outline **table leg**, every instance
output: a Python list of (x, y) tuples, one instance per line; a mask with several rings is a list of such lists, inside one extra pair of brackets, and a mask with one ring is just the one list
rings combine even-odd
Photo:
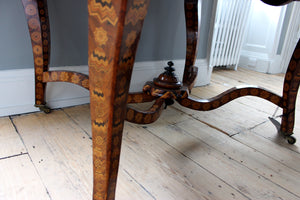
[(89, 70), (91, 118), (93, 139), (93, 161), (94, 179), (93, 200), (114, 199), (118, 169), (123, 127), (126, 114), (126, 107), (130, 80), (137, 47), (144, 19), (146, 15), (148, 6), (150, 0), (88, 0), (89, 22)]
[(46, 83), (43, 82), (43, 72), (48, 71), (48, 67), (50, 58), (50, 30), (48, 13), (47, 4), (47, 0), (22, 0), (28, 25), (32, 45), (34, 62), (35, 76), (35, 106), (39, 107), (43, 111), (47, 112), (49, 111), (46, 106), (45, 97), (45, 93)]
[(285, 77), (284, 85), (283, 90), (283, 113), (281, 126), (281, 130), (285, 135), (289, 135), (293, 134), (295, 115), (295, 110), (297, 94), (299, 88), (300, 78), (300, 40), (299, 40), (292, 57), (287, 70)]
[(185, 66), (183, 80), (184, 85), (188, 86), (189, 90), (193, 88), (196, 78), (198, 70), (196, 67), (194, 67), (197, 55), (198, 43), (199, 34), (200, 30), (201, 17), (200, 12), (201, 14), (201, 4), (202, 0), (185, 0), (184, 3), (185, 12), (186, 26), (186, 42), (187, 40), (186, 53)]

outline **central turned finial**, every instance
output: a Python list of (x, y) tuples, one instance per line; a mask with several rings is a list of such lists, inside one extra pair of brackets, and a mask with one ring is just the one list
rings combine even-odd
[(165, 73), (169, 75), (170, 76), (176, 76), (173, 72), (176, 70), (173, 68), (174, 64), (172, 61), (169, 61), (167, 64), (169, 65), (163, 69), (165, 69)]
[(159, 77), (154, 79), (153, 81), (155, 85), (162, 88), (173, 89), (178, 89), (182, 87), (182, 83), (179, 81), (178, 80), (176, 75), (174, 72), (175, 70), (173, 66), (174, 66), (174, 63), (171, 61), (167, 62), (168, 66), (164, 68), (165, 70), (166, 71), (159, 75)]

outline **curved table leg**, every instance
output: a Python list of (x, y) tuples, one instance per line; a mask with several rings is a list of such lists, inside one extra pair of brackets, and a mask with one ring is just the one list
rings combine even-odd
[(281, 130), (285, 135), (289, 136), (293, 134), (295, 115), (295, 110), (297, 94), (299, 88), (300, 78), (300, 40), (299, 40), (292, 57), (287, 70), (285, 77), (284, 85), (283, 90), (283, 113), (281, 125)]
[(183, 80), (183, 84), (185, 84), (189, 89), (190, 91), (193, 87), (196, 79), (197, 73), (197, 69), (194, 65), (197, 57), (198, 39), (200, 30), (201, 12), (201, 0), (185, 0), (184, 3), (186, 23), (186, 42), (187, 40), (186, 53), (185, 66)]
[(94, 179), (93, 200), (114, 199), (118, 169), (123, 127), (126, 114), (126, 107), (130, 80), (137, 47), (144, 19), (145, 18), (148, 6), (150, 0), (116, 0), (112, 1), (102, 0), (88, 0), (89, 22), (89, 78), (91, 106), (91, 114), (93, 141), (93, 161)]
[(28, 25), (32, 45), (34, 62), (35, 76), (35, 106), (39, 107), (42, 111), (49, 112), (51, 111), (46, 107), (45, 96), (45, 92), (46, 84), (43, 80), (43, 72), (48, 71), (48, 67), (50, 58), (50, 30), (48, 13), (47, 4), (47, 0), (22, 0)]

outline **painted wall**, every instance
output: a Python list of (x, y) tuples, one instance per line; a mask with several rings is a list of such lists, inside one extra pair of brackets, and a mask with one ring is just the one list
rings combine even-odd
[[(152, 0), (150, 4), (149, 13), (146, 19), (136, 59), (136, 61), (155, 61), (160, 60), (185, 59), (185, 26), (184, 17), (183, 0)], [(87, 11), (87, 5), (86, 1), (78, 0), (49, 0), (48, 3), (50, 16), (51, 36), (52, 46), (50, 66), (72, 66), (87, 65), (88, 35), (87, 30), (88, 26)], [(30, 39), (22, 5), (20, 0), (0, 0), (0, 70), (11, 69), (16, 69), (33, 68), (33, 64)], [(198, 58), (206, 58), (207, 50), (207, 38), (208, 38), (213, 1), (211, 0), (203, 0), (202, 7), (202, 15), (200, 41), (198, 54)]]

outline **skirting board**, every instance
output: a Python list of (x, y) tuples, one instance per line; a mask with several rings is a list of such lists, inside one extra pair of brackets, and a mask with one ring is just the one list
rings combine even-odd
[(284, 73), (283, 71), (283, 67), (279, 64), (281, 64), (281, 57), (278, 55), (273, 56), (273, 58), (268, 58), (266, 59), (258, 57), (254, 57), (242, 55), (241, 54), (240, 59), (238, 65), (240, 67), (255, 71), (263, 73), (273, 74)]
[(242, 50), (241, 52), (240, 59), (238, 65), (240, 67), (256, 71), (258, 72), (267, 73), (270, 68), (270, 63), (271, 65), (272, 61), (269, 57), (268, 54), (263, 53), (253, 52)]
[[(4, 116), (35, 112), (39, 110), (33, 106), (34, 102), (34, 69), (19, 69), (17, 70), (6, 70), (0, 71), (0, 92), (1, 96), (0, 101), (0, 116)], [(51, 108), (58, 108), (72, 106), (89, 103), (89, 91), (85, 90), (85, 89), (73, 84), (56, 82), (56, 83), (47, 83), (46, 97), (47, 105)], [(164, 67), (166, 66), (167, 61), (151, 61), (147, 62), (136, 62), (134, 66), (133, 74), (130, 87), (130, 92), (135, 92), (142, 91), (142, 88), (145, 83), (145, 80), (151, 80), (162, 72)], [(199, 59), (196, 63), (199, 69), (198, 74), (198, 78), (195, 86), (200, 86), (209, 84), (211, 75), (211, 70), (208, 66), (207, 59)], [(76, 71), (81, 73), (88, 74), (88, 66), (68, 66), (64, 67), (54, 67), (49, 70), (65, 70)], [(174, 63), (178, 77), (182, 77), (183, 73), (184, 60), (175, 60)]]

